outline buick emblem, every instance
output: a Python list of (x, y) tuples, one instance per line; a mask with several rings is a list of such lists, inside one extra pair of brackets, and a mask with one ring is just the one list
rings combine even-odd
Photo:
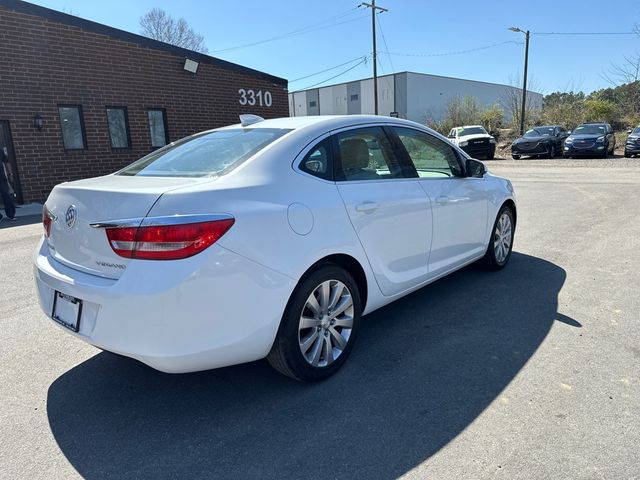
[(75, 206), (74, 205), (70, 205), (66, 211), (65, 216), (65, 220), (66, 224), (69, 228), (73, 228), (76, 222), (77, 216), (77, 211)]

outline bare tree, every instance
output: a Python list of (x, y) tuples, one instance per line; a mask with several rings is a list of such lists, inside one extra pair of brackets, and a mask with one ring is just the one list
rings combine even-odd
[[(509, 77), (509, 86), (505, 86), (500, 97), (500, 107), (505, 111), (505, 120), (511, 124), (514, 128), (518, 127), (520, 123), (522, 104), (522, 82), (519, 75), (513, 75)], [(530, 77), (528, 81), (526, 97), (525, 114), (525, 128), (536, 123), (540, 120), (542, 105), (538, 96), (532, 92), (540, 90), (539, 83), (535, 77)]]
[(188, 24), (184, 18), (175, 19), (162, 9), (154, 8), (143, 16), (140, 20), (141, 33), (147, 37), (180, 47), (203, 53), (209, 52), (204, 43), (204, 37), (193, 30)]
[[(627, 83), (632, 83), (640, 80), (640, 52), (636, 51), (634, 54), (625, 56), (623, 61), (620, 63), (611, 63), (609, 70), (603, 73), (602, 77), (612, 85), (616, 86)], [(633, 30), (636, 35), (640, 36), (640, 24), (636, 24)]]

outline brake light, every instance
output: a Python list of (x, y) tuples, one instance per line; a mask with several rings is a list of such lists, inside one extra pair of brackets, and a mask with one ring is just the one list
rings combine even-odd
[(42, 217), (42, 221), (44, 229), (44, 233), (47, 238), (50, 236), (52, 224), (54, 219), (54, 215), (50, 212), (46, 206), (45, 204), (43, 207)]
[(185, 224), (152, 226), (106, 228), (106, 234), (111, 247), (117, 255), (127, 258), (157, 260), (169, 260), (182, 259), (198, 254), (213, 244), (231, 228), (235, 220), (231, 218), (211, 221)]

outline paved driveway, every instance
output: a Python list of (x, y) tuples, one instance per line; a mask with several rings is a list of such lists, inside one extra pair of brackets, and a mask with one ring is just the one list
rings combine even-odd
[(263, 362), (195, 374), (173, 376), (159, 373), (131, 360), (101, 352), (65, 334), (47, 320), (36, 305), (29, 257), (42, 229), (39, 225), (0, 225), (0, 262), (3, 285), (0, 310), (0, 478), (260, 478), (428, 478), (433, 479), (640, 478), (640, 273), (640, 160), (611, 159), (606, 161), (488, 161), (489, 168), (514, 180), (520, 203), (515, 249), (511, 264), (502, 272), (488, 273), (471, 266), (366, 317), (354, 354), (337, 376), (321, 384), (303, 386), (277, 374)]

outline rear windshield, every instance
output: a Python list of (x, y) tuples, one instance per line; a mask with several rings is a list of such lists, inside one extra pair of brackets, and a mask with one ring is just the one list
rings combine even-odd
[(224, 174), (231, 170), (289, 131), (288, 129), (271, 129), (265, 128), (245, 129), (225, 129), (193, 135), (166, 146), (140, 159), (117, 173), (118, 175), (135, 176), (196, 177), (216, 176)]

